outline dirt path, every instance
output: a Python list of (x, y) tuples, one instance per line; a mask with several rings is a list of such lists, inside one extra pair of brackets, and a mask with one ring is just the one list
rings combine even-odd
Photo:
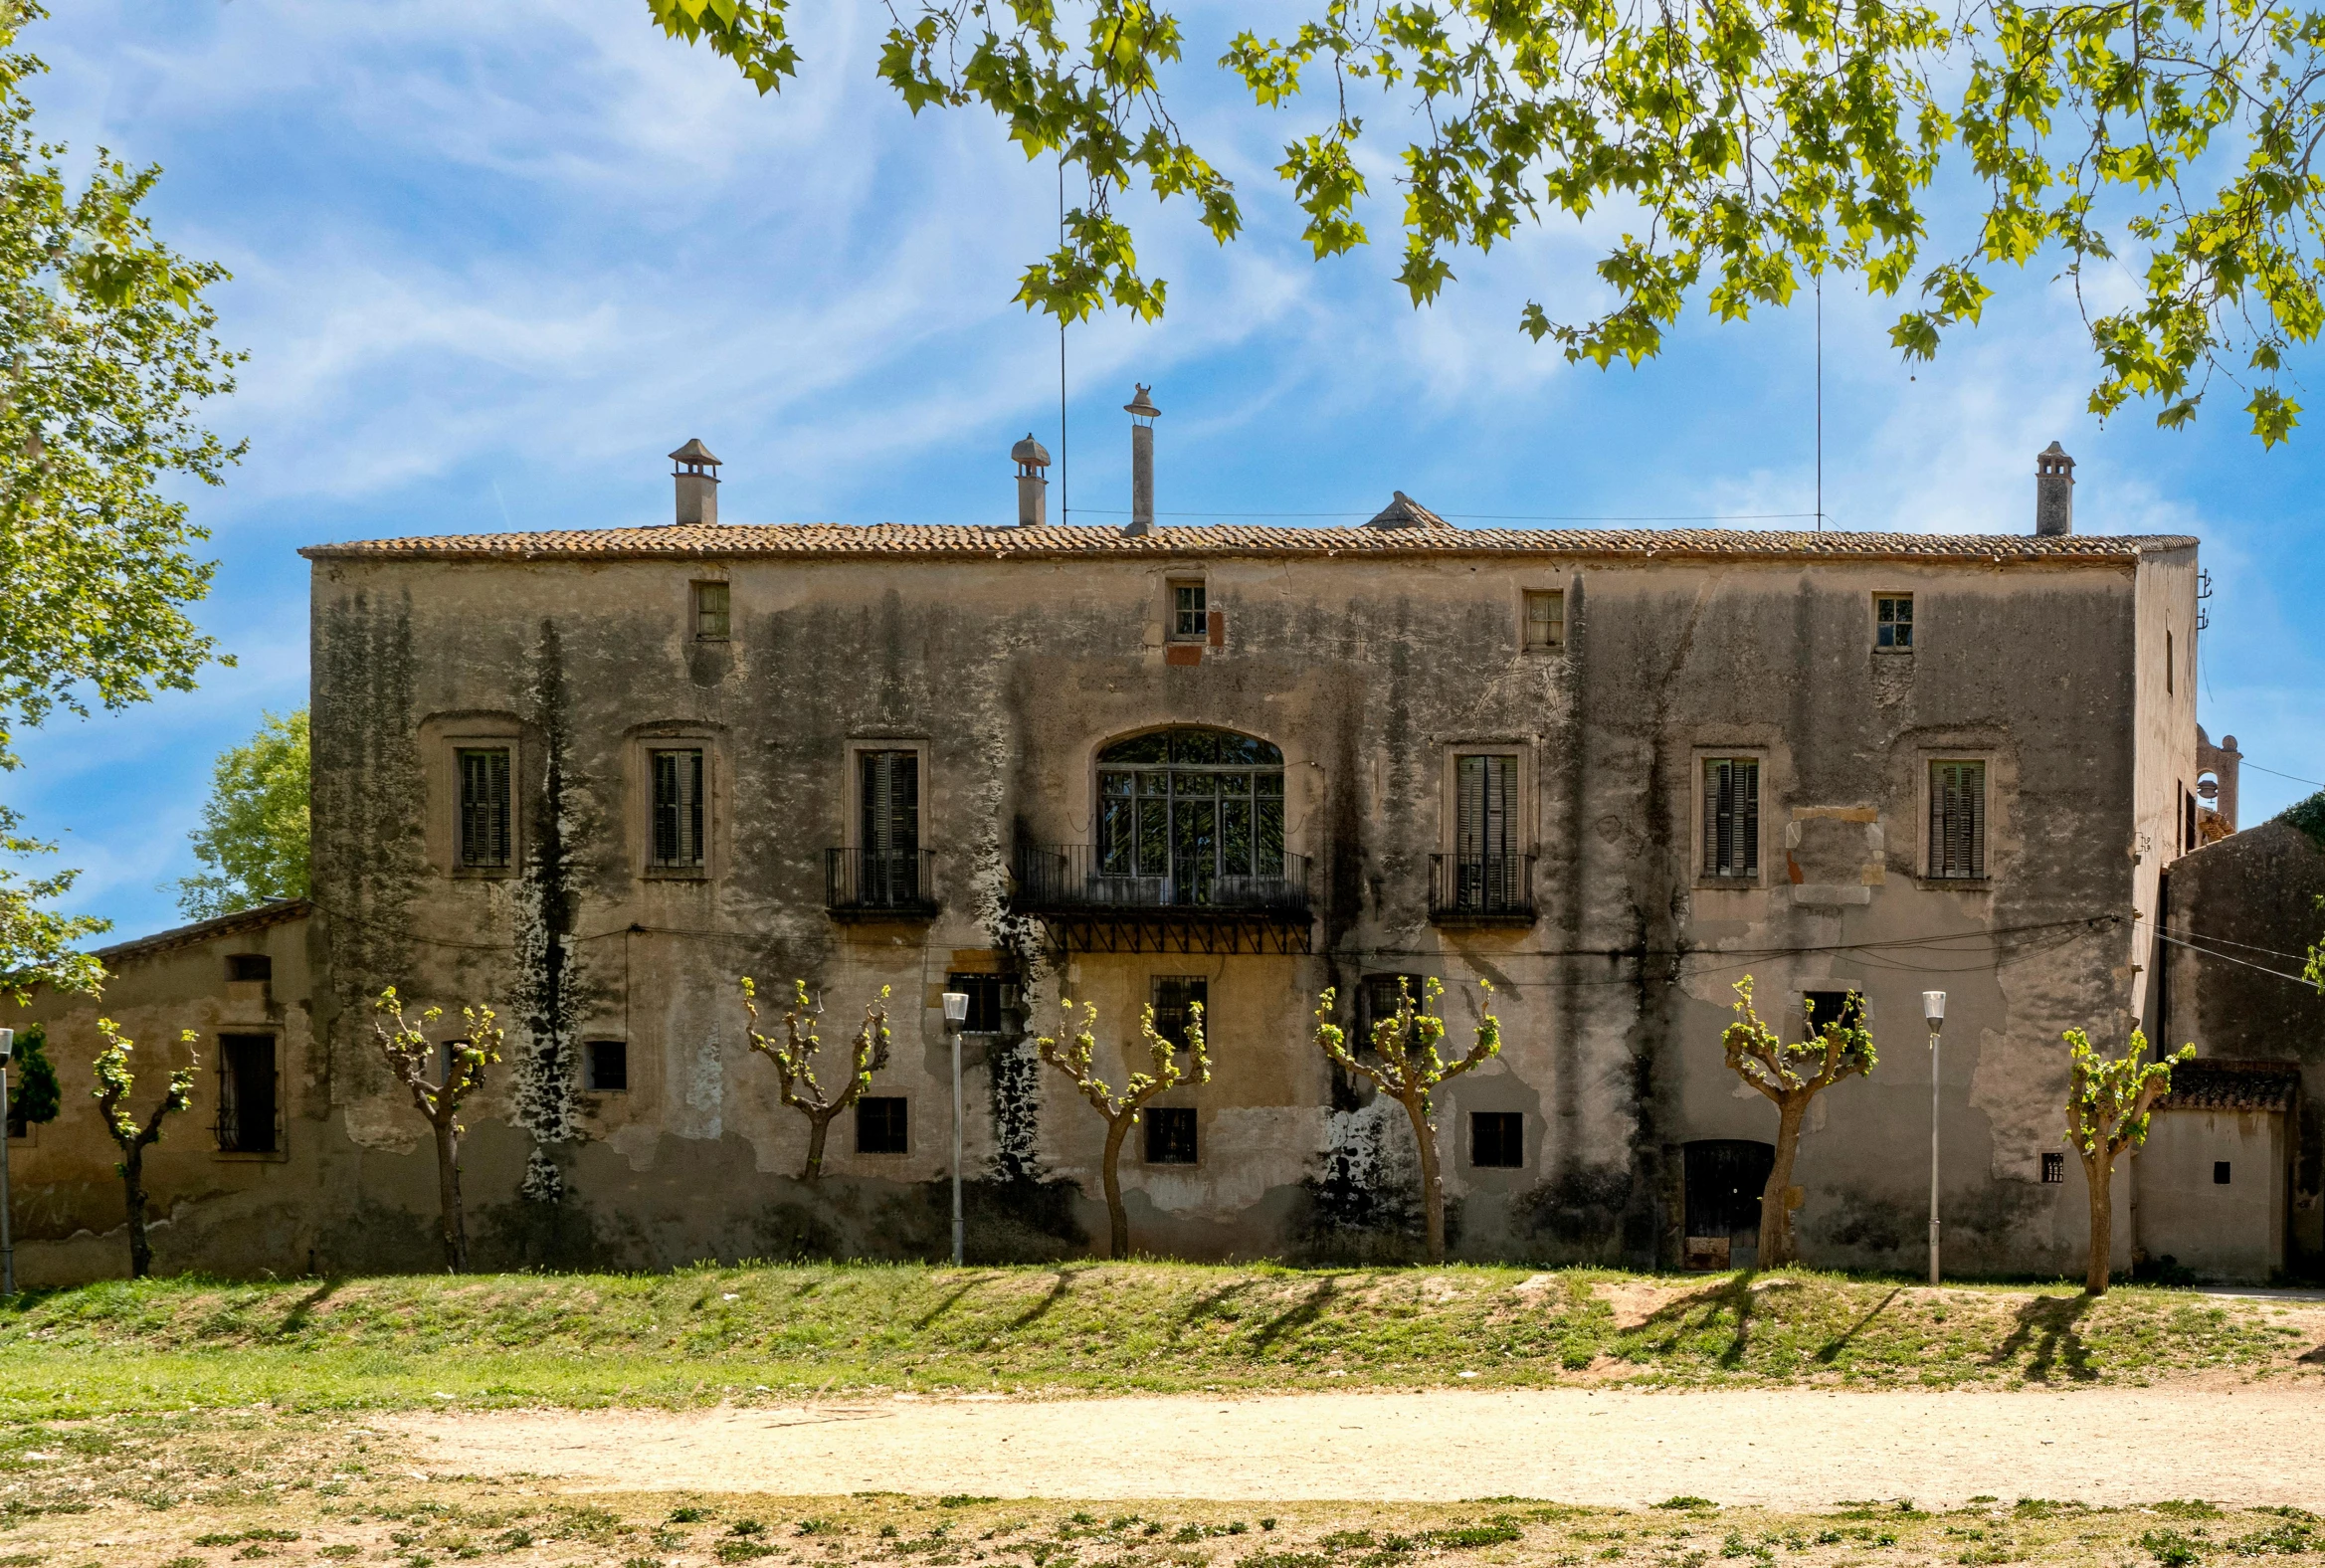
[(2187, 1496), (2249, 1504), (2325, 1505), (2325, 1393), (2313, 1385), (2185, 1387), (2062, 1393), (1739, 1391), (1673, 1394), (1584, 1390), (1124, 1398), (1063, 1402), (897, 1398), (695, 1412), (457, 1412), (384, 1419), (380, 1424), (416, 1437), (425, 1463), (438, 1473), (529, 1473), (631, 1489), (700, 1489), (822, 1494), (876, 1490), (1065, 1498), (1203, 1498), (1225, 1501), (1383, 1498), (1429, 1501), (1508, 1494), (1581, 1503), (1639, 1505), (1690, 1493), (1723, 1503), (1813, 1507), (1852, 1498), (1913, 1498), (1924, 1506), (1955, 1505), (1981, 1494), (2126, 1504)]

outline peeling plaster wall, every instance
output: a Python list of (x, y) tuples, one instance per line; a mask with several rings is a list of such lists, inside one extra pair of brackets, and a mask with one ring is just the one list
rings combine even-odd
[[(1165, 1098), (1198, 1110), (1199, 1164), (1147, 1167), (1135, 1132), (1122, 1162), (1135, 1246), (1195, 1256), (1402, 1257), (1418, 1250), (1418, 1176), (1403, 1112), (1339, 1078), (1309, 1042), (1316, 993), (1389, 971), (1442, 977), (1457, 1048), (1491, 979), (1504, 1057), (1438, 1096), (1454, 1250), (1466, 1256), (1674, 1264), (1686, 1142), (1773, 1136), (1774, 1109), (1737, 1093), (1717, 1049), (1734, 978), (1753, 973), (1768, 1016), (1796, 1019), (1801, 990), (1857, 987), (1869, 998), (1883, 1069), (1836, 1089), (1803, 1142), (1801, 1237), (1813, 1262), (1909, 1267), (1921, 1256), (1927, 1175), (1896, 1153), (1928, 1139), (1924, 986), (1953, 993), (1942, 1087), (1949, 1262), (1967, 1271), (2074, 1268), (2080, 1189), (2040, 1186), (2035, 1159), (2058, 1115), (2056, 1037), (2134, 1006), (2130, 916), (2149, 872), (2128, 853), (2157, 798), (2177, 717), (2152, 713), (2133, 666), (2151, 606), (2180, 601), (2123, 561), (2017, 565), (1687, 560), (1204, 559), (1193, 531), (1185, 559), (315, 563), (316, 1149), (307, 1223), (321, 1267), (430, 1267), (434, 1171), (371, 1047), (368, 999), (390, 983), (418, 1002), (488, 1001), (511, 1020), (509, 1059), (474, 1104), (467, 1179), (476, 1263), (653, 1267), (696, 1257), (937, 1254), (946, 1246), (952, 1098), (937, 997), (958, 953), (1016, 955), (1032, 1028), (1054, 1027), (1061, 990), (1100, 1006), (1101, 1068), (1114, 1081), (1154, 976), (1208, 978), (1215, 1081)], [(1014, 844), (1090, 842), (1094, 751), (1111, 738), (1179, 722), (1263, 735), (1285, 752), (1288, 848), (1314, 858), (1313, 953), (1048, 953), (1040, 930), (1002, 908)], [(1105, 1235), (1096, 1168), (1103, 1127), (1063, 1078), (1006, 1037), (964, 1050), (972, 1256), (1069, 1257)], [(890, 987), (894, 1055), (874, 1090), (908, 1098), (909, 1152), (860, 1156), (849, 1120), (836, 1122), (820, 1188), (797, 1183), (807, 1131), (744, 1041), (736, 975), (807, 980), (837, 1042), (879, 986)], [(940, 911), (932, 922), (837, 922), (823, 907), (825, 852), (851, 843), (851, 744), (917, 746)], [(1467, 745), (1515, 752), (1541, 915), (1531, 927), (1440, 927), (1427, 914), (1430, 856), (1451, 849), (1448, 757)], [(508, 876), (461, 874), (452, 866), (453, 748), (479, 734), (515, 745), (520, 844)], [(1972, 887), (1925, 882), (1923, 792), (1931, 755), (1990, 759), (1990, 879)], [(703, 877), (649, 875), (645, 749), (676, 737), (706, 751), (710, 807)], [(1699, 879), (1702, 759), (1747, 749), (1763, 758), (1761, 880), (1742, 888)], [(1200, 570), (1227, 632), (1194, 666), (1164, 662), (1166, 580)], [(1465, 1116), (1482, 1109), (1523, 1116), (1524, 1168), (1472, 1169)], [(1568, 647), (1547, 656), (1518, 648), (1523, 588), (1566, 592)], [(1914, 592), (1921, 648), (1904, 660), (1872, 651), (1872, 594)], [(575, 1054), (593, 1038), (629, 1042), (628, 1091), (582, 1092)], [(689, 637), (689, 582), (729, 583), (733, 640)]]

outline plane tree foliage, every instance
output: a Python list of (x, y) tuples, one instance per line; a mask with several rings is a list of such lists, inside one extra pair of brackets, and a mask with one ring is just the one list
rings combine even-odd
[(205, 919), (308, 893), (309, 826), (309, 726), (307, 709), (301, 707), (283, 715), (268, 713), (250, 741), (224, 750), (214, 763), (211, 793), (203, 808), (202, 826), (189, 834), (194, 855), (204, 869), (176, 882), (179, 906), (190, 918)]
[[(1392, 166), (1401, 283), (1417, 306), (1439, 297), (1463, 254), (1488, 252), (1533, 223), (1592, 220), (1598, 285), (1586, 294), (1528, 300), (1516, 324), (1578, 361), (1637, 363), (1656, 353), (1691, 297), (1723, 320), (1787, 302), (1807, 279), (1844, 275), (1899, 304), (1890, 339), (1908, 361), (1932, 358), (1949, 330), (1978, 322), (2000, 271), (2052, 266), (2074, 288), (2097, 363), (2088, 406), (2102, 417), (2143, 399), (2167, 428), (2186, 424), (2219, 383), (2234, 387), (2256, 436), (2273, 445), (2298, 423), (2283, 359), (2319, 333), (2321, 189), (2315, 154), (2325, 123), (2325, 16), (2273, 0), (2119, 0), (2032, 7), (2015, 0), (1702, 0), (1688, 8), (1630, 0), (1303, 0), (1277, 29), (1200, 41), (1153, 0), (891, 0), (878, 73), (912, 109), (979, 107), (999, 117), (1028, 158), (1060, 157), (1087, 193), (1067, 214), (1060, 246), (1024, 268), (1018, 299), (1071, 321), (1109, 304), (1151, 319), (1165, 309), (1167, 282), (1145, 272), (1116, 199), (1128, 191), (1185, 202), (1222, 245), (1243, 230), (1242, 195), (1173, 110), (1192, 63), (1214, 57), (1256, 114), (1298, 108), (1275, 167), (1318, 260), (1372, 243), (1373, 178)], [(762, 94), (777, 92), (803, 69), (788, 0), (646, 0), (661, 29), (724, 55)]]
[[(216, 649), (187, 613), (208, 591), (214, 568), (191, 553), (205, 535), (176, 490), (186, 480), (215, 485), (240, 454), (201, 423), (200, 404), (231, 389), (240, 355), (221, 346), (205, 292), (228, 276), (218, 265), (183, 258), (155, 236), (142, 210), (161, 171), (132, 165), (100, 147), (83, 176), (68, 176), (64, 145), (40, 137), (26, 85), (46, 68), (18, 47), (20, 32), (46, 13), (26, 0), (0, 0), (0, 769), (15, 767), (14, 735), (56, 713), (121, 708), (166, 689), (187, 689)], [(100, 974), (73, 945), (103, 923), (58, 915), (49, 905), (72, 886), (71, 872), (27, 878), (9, 863), (53, 848), (20, 832), (18, 816), (0, 807), (0, 994), (19, 997), (33, 983), (94, 991)]]

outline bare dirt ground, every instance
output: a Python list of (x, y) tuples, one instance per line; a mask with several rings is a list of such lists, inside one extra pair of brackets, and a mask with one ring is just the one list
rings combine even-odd
[(905, 1397), (690, 1412), (511, 1411), (381, 1417), (375, 1424), (408, 1436), (432, 1474), (538, 1475), (583, 1486), (833, 1494), (873, 1491), (1006, 1497), (1304, 1500), (1364, 1497), (1429, 1503), (1497, 1494), (1631, 1508), (1685, 1494), (1725, 1504), (1801, 1509), (1860, 1498), (1912, 1498), (1926, 1509), (1986, 1498), (2059, 1497), (2102, 1506), (2184, 1496), (2244, 1505), (2325, 1506), (2325, 1396), (2314, 1387), (2224, 1382), (2057, 1393), (1763, 1390), (1669, 1393), (1601, 1389), (1026, 1401)]

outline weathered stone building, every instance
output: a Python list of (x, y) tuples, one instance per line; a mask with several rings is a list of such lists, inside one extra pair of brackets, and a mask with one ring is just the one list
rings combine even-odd
[[(1066, 995), (1096, 1003), (1111, 1077), (1150, 1003), (1164, 1025), (1205, 1002), (1215, 1078), (1168, 1093), (1123, 1161), (1137, 1246), (1186, 1256), (1397, 1257), (1417, 1247), (1413, 1158), (1400, 1114), (1337, 1077), (1308, 1039), (1321, 990), (1359, 1021), (1405, 976), (1442, 978), (1459, 1046), (1490, 983), (1506, 1049), (1439, 1099), (1457, 1255), (1652, 1265), (1747, 1254), (1775, 1113), (1724, 1070), (1717, 1042), (1739, 977), (1797, 1037), (1802, 1005), (1865, 996), (1882, 1066), (1821, 1099), (1799, 1166), (1805, 1256), (1828, 1265), (1917, 1265), (1926, 1239), (1930, 1081), (1920, 992), (1950, 993), (1940, 1098), (1947, 1265), (1967, 1272), (2079, 1269), (2084, 1194), (2060, 1180), (2065, 1027), (2115, 1039), (2152, 1012), (2158, 873), (2194, 842), (2196, 540), (2071, 533), (2064, 454), (2044, 454), (2045, 532), (2027, 535), (1458, 529), (1402, 496), (1367, 527), (1183, 526), (1044, 524), (1039, 447), (1021, 443), (1019, 526), (722, 525), (709, 454), (681, 449), (678, 524), (316, 546), (313, 560), (313, 1050), (286, 1034), (283, 1162), (300, 1175), (238, 1207), (232, 1256), (161, 1239), (164, 1263), (234, 1269), (432, 1267), (435, 1183), (424, 1128), (372, 1046), (371, 997), (488, 1001), (511, 1020), (510, 1059), (468, 1118), (476, 1262), (656, 1267), (708, 1256), (934, 1255), (946, 1246), (952, 1091), (938, 994), (971, 993), (966, 1133), (972, 1257), (1060, 1257), (1099, 1243), (1096, 1118), (1026, 1045)], [(806, 1131), (743, 1037), (736, 976), (811, 985), (835, 1044), (884, 986), (895, 1043), (861, 1125), (838, 1124), (821, 1184), (798, 1183)]]

